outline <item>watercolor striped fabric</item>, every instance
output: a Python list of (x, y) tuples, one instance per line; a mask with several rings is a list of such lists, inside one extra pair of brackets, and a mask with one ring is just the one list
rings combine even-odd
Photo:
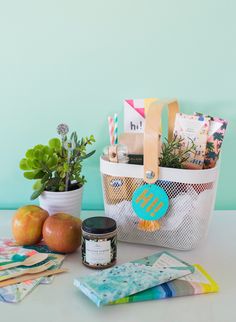
[(209, 293), (218, 292), (219, 288), (217, 284), (207, 272), (199, 265), (194, 264), (195, 269), (194, 273), (178, 279), (163, 284), (124, 298), (110, 303), (111, 304), (120, 304), (136, 302), (161, 299), (168, 298), (193, 295), (204, 294)]

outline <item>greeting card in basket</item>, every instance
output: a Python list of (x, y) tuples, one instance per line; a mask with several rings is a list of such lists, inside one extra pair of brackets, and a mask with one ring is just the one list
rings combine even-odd
[(156, 101), (158, 99), (154, 98), (147, 98), (143, 99), (130, 99), (124, 100), (124, 132), (131, 133), (143, 133), (144, 131), (145, 115), (145, 107), (149, 105), (152, 102)]
[[(147, 98), (143, 99), (130, 99), (124, 100), (124, 133), (121, 134), (119, 138), (120, 143), (128, 147), (129, 154), (132, 159), (132, 155), (143, 155), (143, 138), (145, 123), (145, 111), (151, 103), (159, 99), (153, 98)], [(159, 131), (161, 134), (161, 125)], [(141, 165), (143, 162), (141, 160)]]
[(202, 169), (203, 167), (206, 150), (206, 146), (209, 128), (209, 123), (210, 119), (209, 117), (183, 114), (184, 113), (177, 113), (175, 121), (174, 134), (175, 137), (183, 140), (182, 145), (184, 149), (190, 145), (194, 144), (195, 148), (195, 152), (190, 152), (188, 159), (184, 164), (185, 168), (192, 169)]

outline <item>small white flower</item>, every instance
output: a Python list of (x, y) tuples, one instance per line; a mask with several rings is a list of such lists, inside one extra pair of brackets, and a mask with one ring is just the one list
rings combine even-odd
[(68, 141), (65, 141), (63, 145), (65, 149), (69, 151), (73, 151), (75, 148), (75, 142), (70, 140), (66, 140)]

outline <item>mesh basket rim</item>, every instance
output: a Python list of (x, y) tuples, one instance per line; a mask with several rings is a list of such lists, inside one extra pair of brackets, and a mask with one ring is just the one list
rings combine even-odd
[[(198, 170), (180, 169), (168, 168), (160, 167), (159, 177), (158, 180), (165, 180), (169, 181), (176, 182), (191, 184), (200, 184), (204, 183), (215, 182), (217, 179), (219, 167), (219, 163), (216, 167), (210, 169)], [(108, 175), (116, 177), (127, 177), (132, 178), (143, 179), (144, 166), (139, 165), (120, 163), (115, 163), (107, 161), (100, 157), (100, 172), (105, 175)]]

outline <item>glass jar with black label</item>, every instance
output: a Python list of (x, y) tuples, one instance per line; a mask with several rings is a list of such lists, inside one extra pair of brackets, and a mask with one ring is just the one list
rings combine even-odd
[(89, 267), (98, 269), (110, 267), (116, 263), (117, 249), (117, 228), (116, 221), (111, 218), (105, 217), (92, 217), (87, 219), (83, 221), (82, 226), (82, 245), (81, 249), (82, 253), (82, 260), (83, 264)]

